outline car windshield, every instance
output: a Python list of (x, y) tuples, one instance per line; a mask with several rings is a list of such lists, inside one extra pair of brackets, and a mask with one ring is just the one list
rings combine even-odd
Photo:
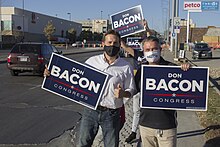
[(12, 49), (11, 53), (37, 53), (35, 54), (39, 53), (41, 47), (40, 46), (42, 45), (38, 44), (20, 44), (18, 45), (17, 45)]
[(208, 48), (208, 45), (206, 44), (197, 44), (196, 43), (195, 48), (199, 49), (200, 47), (201, 49)]

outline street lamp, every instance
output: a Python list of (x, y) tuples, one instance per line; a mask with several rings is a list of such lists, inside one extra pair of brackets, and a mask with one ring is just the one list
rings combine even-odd
[(23, 42), (25, 37), (24, 28), (24, 0), (22, 0), (22, 10), (23, 8), (22, 13), (22, 23), (23, 21), (22, 26), (23, 34), (22, 38), (22, 42)]
[(90, 19), (91, 18), (86, 19), (88, 20), (89, 28), (89, 32), (90, 30), (91, 24)]
[(2, 31), (1, 24), (2, 26), (1, 21), (2, 17), (1, 8), (1, 2), (2, 4), (1, 0), (0, 1), (0, 47), (2, 50)]
[(102, 17), (102, 12), (104, 11), (101, 11), (101, 33), (103, 33), (103, 27), (102, 22), (103, 24)]
[(104, 11), (101, 11), (101, 21), (102, 19), (102, 12)]
[(69, 15), (69, 19), (71, 22), (71, 13), (66, 13)]

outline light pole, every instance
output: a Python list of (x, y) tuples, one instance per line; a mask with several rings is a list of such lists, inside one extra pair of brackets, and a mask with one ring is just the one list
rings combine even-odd
[(101, 11), (101, 21), (102, 19), (102, 12), (104, 11)]
[(71, 13), (66, 13), (69, 15), (69, 19), (71, 22)]
[(88, 29), (90, 32), (91, 23), (90, 18), (86, 19), (88, 20), (89, 29)]
[(102, 12), (104, 11), (101, 11), (101, 33), (103, 33), (103, 27), (102, 22), (103, 24), (102, 17)]
[(24, 0), (22, 0), (22, 10), (23, 8), (22, 13), (22, 22), (23, 20), (22, 26), (23, 34), (22, 38), (22, 42), (23, 42), (25, 38), (24, 27)]
[(1, 8), (1, 2), (3, 1), (0, 0), (0, 48), (2, 48), (2, 34), (1, 21), (2, 17)]

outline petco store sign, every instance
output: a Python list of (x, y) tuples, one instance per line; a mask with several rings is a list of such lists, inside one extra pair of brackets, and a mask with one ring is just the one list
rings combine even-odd
[(184, 10), (201, 10), (201, 1), (192, 2), (186, 1), (184, 3)]

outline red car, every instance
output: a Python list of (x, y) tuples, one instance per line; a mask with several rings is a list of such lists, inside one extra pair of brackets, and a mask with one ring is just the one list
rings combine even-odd
[(46, 43), (38, 43), (30, 42), (26, 42), (24, 43), (19, 43), (15, 45), (14, 46), (8, 56), (7, 61), (8, 62), (7, 66), (12, 76), (16, 76), (20, 73), (27, 72), (40, 73), (38, 74), (42, 75), (45, 67), (45, 64), (48, 64), (48, 62), (52, 53), (54, 52), (60, 54), (63, 52), (59, 52), (53, 45)]

